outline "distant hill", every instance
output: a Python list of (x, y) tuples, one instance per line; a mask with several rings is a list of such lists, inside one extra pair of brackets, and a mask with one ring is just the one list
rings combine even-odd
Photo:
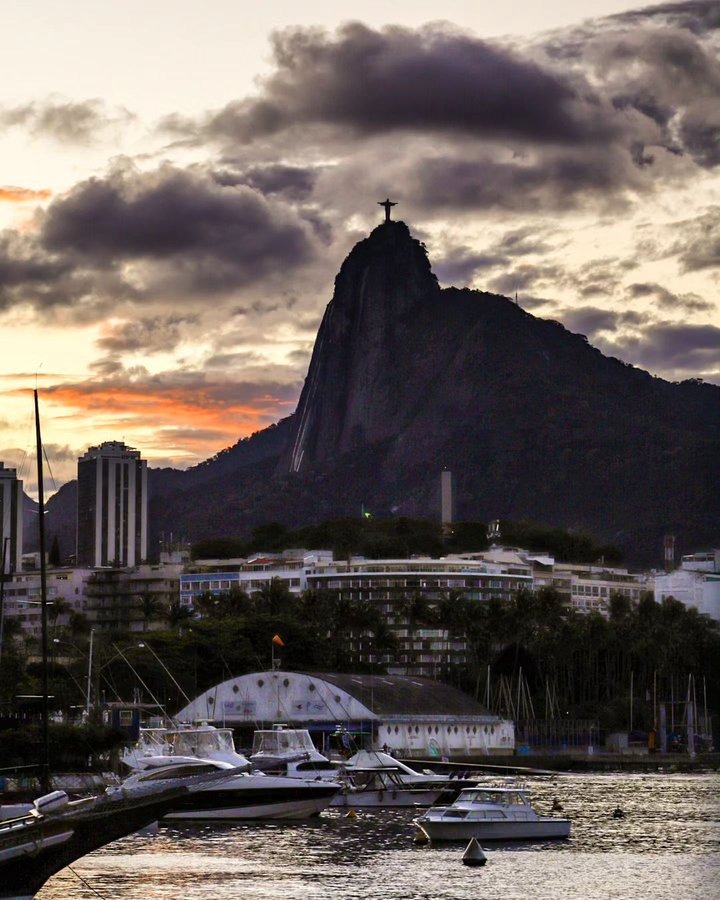
[[(681, 553), (719, 542), (720, 387), (696, 382), (670, 383), (603, 354), (558, 323), (533, 317), (507, 298), (474, 290), (440, 289), (423, 247), (400, 221), (381, 225), (353, 249), (341, 267), (317, 337), (310, 367), (296, 413), (186, 472), (153, 469), (150, 477), (152, 536), (171, 533), (193, 540), (226, 534), (243, 535), (260, 523), (277, 520), (291, 527), (370, 509), (377, 515), (439, 516), (439, 474), (444, 467), (453, 472), (457, 520), (525, 519), (590, 534), (599, 542), (619, 545), (630, 561), (646, 564), (662, 562), (662, 535), (674, 532)], [(53, 507), (70, 498), (61, 492), (51, 502)]]

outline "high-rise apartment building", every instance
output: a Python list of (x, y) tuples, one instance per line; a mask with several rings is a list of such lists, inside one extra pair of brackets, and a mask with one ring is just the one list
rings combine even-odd
[(23, 482), (17, 478), (16, 469), (5, 468), (4, 463), (0, 461), (0, 568), (1, 570), (3, 558), (5, 563), (4, 574), (20, 571), (23, 547)]
[(123, 442), (109, 441), (89, 449), (78, 461), (77, 562), (78, 566), (114, 566), (131, 567), (139, 564), (147, 558), (147, 465), (137, 450), (127, 447)]

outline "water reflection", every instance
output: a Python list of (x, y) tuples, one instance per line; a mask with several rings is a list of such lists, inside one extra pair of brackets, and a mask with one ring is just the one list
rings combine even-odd
[[(283, 824), (181, 825), (163, 826), (154, 837), (130, 836), (78, 861), (72, 868), (91, 886), (87, 887), (68, 869), (53, 878), (40, 893), (37, 900), (89, 900), (99, 894), (107, 900), (187, 900), (245, 898), (253, 900), (298, 900), (305, 897), (362, 898), (366, 900), (412, 900), (481, 897), (493, 900), (576, 898), (713, 898), (720, 880), (720, 778), (715, 775), (584, 775), (530, 780), (536, 810), (546, 815), (557, 797), (574, 826), (569, 841), (491, 846), (484, 869), (469, 869), (461, 864), (463, 845), (416, 845), (413, 812), (405, 810), (366, 811), (351, 819), (342, 811), (327, 811), (316, 820)], [(613, 810), (619, 806), (625, 811), (625, 819), (613, 819)]]

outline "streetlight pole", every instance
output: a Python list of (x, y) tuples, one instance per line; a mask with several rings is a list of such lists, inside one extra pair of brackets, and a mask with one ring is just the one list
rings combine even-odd
[(10, 539), (7, 535), (3, 540), (2, 559), (0, 573), (0, 662), (2, 659), (2, 653), (4, 634), (4, 598), (5, 576), (7, 561), (7, 550)]
[(95, 629), (91, 627), (90, 634), (87, 681), (85, 716), (87, 723), (89, 720), (90, 707), (91, 697), (91, 685), (92, 669), (93, 653), (94, 633)]
[(48, 669), (47, 579), (46, 574), (44, 514), (45, 513), (42, 454), (42, 445), (39, 412), (38, 392), (35, 388), (34, 393), (37, 469), (38, 513), (40, 564), (41, 598), (41, 621), (43, 670), (42, 675), (42, 691), (43, 697), (42, 716), (43, 758), (41, 785), (44, 794), (50, 791), (49, 730)]

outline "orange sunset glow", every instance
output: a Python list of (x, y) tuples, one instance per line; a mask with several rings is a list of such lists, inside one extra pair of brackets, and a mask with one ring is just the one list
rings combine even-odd
[(53, 193), (49, 190), (45, 189), (35, 190), (27, 188), (11, 186), (0, 186), (0, 202), (20, 203), (44, 200), (48, 199)]

